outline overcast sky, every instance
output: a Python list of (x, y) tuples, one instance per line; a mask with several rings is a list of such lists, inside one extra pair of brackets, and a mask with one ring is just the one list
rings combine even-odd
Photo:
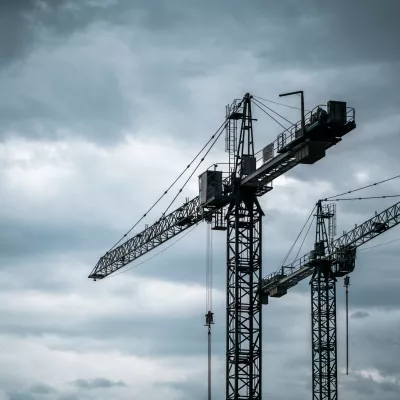
[[(357, 128), (314, 166), (299, 166), (274, 183), (274, 190), (263, 198), (263, 274), (276, 271), (317, 200), (400, 174), (400, 97), (399, 2), (395, 0), (361, 0), (326, 2), (307, 0), (265, 1), (119, 0), (1, 0), (0, 11), (0, 400), (125, 400), (132, 399), (173, 400), (206, 398), (206, 329), (204, 325), (205, 302), (206, 224), (200, 226), (165, 252), (131, 271), (95, 283), (86, 278), (97, 261), (137, 220), (178, 175), (224, 120), (225, 105), (249, 92), (279, 102), (278, 93), (304, 89), (307, 110), (332, 99), (345, 101), (356, 108)], [(398, 400), (400, 393), (400, 274), (398, 267), (400, 241), (359, 252), (350, 287), (350, 376), (344, 375), (344, 292), (342, 279), (338, 284), (339, 366), (340, 398), (355, 400)], [(263, 308), (264, 329), (263, 346), (264, 398), (280, 400), (311, 399), (310, 297), (308, 280)], [(216, 400), (225, 396), (225, 233), (213, 234), (214, 274), (213, 385)], [(337, 202), (338, 233), (352, 228), (395, 202), (391, 200)], [(281, 128), (256, 109), (255, 140), (257, 151), (276, 138)], [(222, 137), (199, 171), (214, 163), (227, 161)], [(400, 194), (398, 179), (359, 195)], [(175, 206), (197, 195), (197, 172)], [(394, 229), (364, 247), (400, 238), (400, 230)], [(154, 222), (168, 203), (167, 197), (138, 228)], [(299, 118), (299, 111), (268, 104), (294, 122)], [(313, 228), (300, 253), (308, 252), (313, 243)], [(298, 106), (298, 98), (285, 98), (287, 105)], [(170, 194), (176, 195), (179, 185)]]

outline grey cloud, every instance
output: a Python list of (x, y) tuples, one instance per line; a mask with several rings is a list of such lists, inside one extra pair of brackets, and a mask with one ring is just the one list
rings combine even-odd
[[(175, 390), (182, 395), (182, 398), (189, 398), (195, 400), (203, 400), (205, 395), (207, 391), (206, 381), (202, 382), (204, 383), (189, 381), (184, 382), (174, 383), (157, 383), (157, 387), (165, 388), (165, 387), (174, 389)], [(212, 380), (212, 396), (216, 398), (223, 398), (225, 394), (225, 387), (224, 383), (216, 379)]]
[[(351, 64), (360, 64), (364, 62), (379, 62), (386, 61), (391, 62), (399, 60), (399, 51), (393, 39), (399, 34), (395, 16), (399, 10), (399, 4), (395, 0), (386, 2), (378, 9), (374, 0), (355, 1), (350, 4), (344, 1), (339, 1), (334, 4), (325, 3), (321, 4), (314, 1), (307, 1), (298, 5), (296, 18), (284, 29), (282, 28), (277, 39), (277, 45), (284, 43), (293, 42), (293, 37), (298, 46), (293, 46), (290, 52), (282, 51), (278, 56), (278, 62), (294, 62), (305, 67), (332, 66)], [(308, 33), (309, 41), (303, 42), (302, 33)], [(300, 36), (293, 34), (300, 32)], [(370, 29), (365, 29), (367, 25)]]
[[(291, 2), (291, 6), (283, 7), (277, 2), (268, 3), (268, 9), (263, 2), (256, 2), (238, 15), (232, 2), (227, 8), (222, 4), (206, 7), (192, 4), (189, 8), (186, 1), (167, 5), (163, 2), (121, 2), (108, 4), (72, 2), (73, 6), (56, 7), (47, 19), (45, 26), (53, 26), (61, 31), (65, 38), (67, 33), (78, 32), (80, 40), (72, 43), (74, 48), (64, 49), (66, 41), (54, 44), (61, 54), (60, 62), (52, 56), (39, 65), (29, 64), (28, 71), (44, 70), (42, 75), (30, 77), (38, 83), (32, 87), (30, 96), (26, 96), (26, 84), (19, 86), (27, 72), (16, 69), (13, 74), (19, 76), (7, 92), (15, 94), (0, 106), (0, 117), (3, 127), (30, 136), (57, 138), (64, 133), (54, 133), (61, 123), (91, 140), (112, 143), (121, 138), (121, 131), (134, 126), (136, 130), (149, 124), (149, 115), (157, 114), (157, 119), (152, 118), (151, 124), (156, 124), (157, 128), (171, 131), (175, 135), (186, 131), (194, 140), (202, 131), (185, 117), (195, 106), (190, 89), (179, 78), (210, 75), (216, 69), (216, 61), (229, 67), (232, 60), (224, 56), (235, 42), (232, 51), (258, 53), (268, 44), (269, 54), (260, 56), (260, 60), (268, 59), (268, 65), (262, 65), (261, 69), (281, 69), (281, 63), (302, 69), (298, 62), (307, 63), (307, 68), (313, 70), (322, 63), (325, 70), (332, 61), (342, 60), (345, 65), (351, 62), (373, 62), (362, 56), (377, 54), (383, 49), (396, 58), (398, 47), (390, 49), (396, 26), (392, 27), (390, 20), (382, 23), (380, 16), (390, 11), (397, 2), (387, 3), (376, 14), (371, 4), (352, 2), (350, 8), (346, 3), (346, 12), (338, 13), (329, 5), (317, 6), (311, 1), (307, 5)], [(380, 107), (374, 107), (374, 118), (381, 114), (383, 106), (393, 104), (396, 68), (383, 65), (384, 73), (378, 77), (381, 82), (371, 86), (360, 80), (354, 81), (355, 71), (349, 73), (349, 77), (324, 77), (308, 87), (317, 93), (327, 90), (342, 98), (348, 84), (352, 83), (353, 93), (347, 93), (347, 100), (360, 109), (360, 121), (372, 119), (371, 110), (366, 100), (375, 97)], [(142, 67), (149, 75), (140, 73), (141, 81), (133, 79), (139, 74), (133, 64), (130, 79), (121, 77), (121, 71), (105, 64), (100, 53), (89, 58), (76, 49), (86, 37), (81, 27), (89, 28), (89, 34), (98, 35), (99, 30), (94, 28), (93, 22), (107, 24), (103, 28), (115, 33), (123, 45), (114, 52), (117, 59), (140, 57)], [(336, 27), (345, 26), (351, 29), (363, 19), (370, 21), (376, 19), (375, 24), (369, 23), (367, 32), (373, 39), (354, 37), (349, 41), (342, 37), (344, 30)], [(180, 102), (179, 133), (172, 127), (168, 102), (185, 97), (185, 102)], [(142, 101), (127, 100), (120, 92), (126, 93), (119, 85), (130, 87)], [(97, 82), (90, 72), (102, 70), (103, 82)], [(70, 77), (70, 70), (77, 69), (79, 64), (82, 73)], [(127, 25), (136, 29), (135, 36), (126, 32)], [(39, 94), (43, 85), (47, 86), (48, 95)], [(204, 126), (218, 126), (205, 121)], [(367, 42), (369, 50), (361, 52)], [(157, 30), (163, 30), (163, 34), (157, 37)], [(339, 79), (345, 85), (334, 84)], [(380, 54), (379, 63), (386, 59)], [(155, 47), (155, 54), (148, 50)], [(272, 44), (268, 39), (274, 37)]]
[(18, 61), (35, 48), (40, 42), (40, 35), (43, 28), (43, 24), (47, 18), (51, 21), (53, 16), (58, 14), (60, 10), (66, 2), (62, 0), (55, 2), (48, 0), (15, 0), (11, 1), (3, 1), (0, 5), (0, 24), (1, 28), (0, 43), (0, 68), (7, 66), (12, 62)]
[(119, 381), (120, 382), (114, 382), (104, 378), (95, 378), (97, 379), (88, 380), (80, 379), (76, 380), (73, 382), (71, 382), (71, 385), (75, 386), (81, 389), (85, 389), (89, 390), (94, 389), (104, 389), (114, 387), (124, 387), (128, 386), (123, 382)]
[(396, 399), (400, 393), (400, 386), (397, 384), (389, 382), (376, 382), (371, 379), (360, 377), (356, 377), (358, 378), (354, 378), (348, 383), (344, 387), (345, 391), (352, 394), (356, 400), (362, 397), (357, 395), (362, 395), (367, 396), (362, 398), (374, 399), (378, 396), (382, 396), (385, 392), (385, 399), (392, 400)]
[(36, 384), (32, 386), (31, 386), (30, 390), (31, 392), (39, 395), (40, 394), (44, 394), (42, 395), (53, 393), (57, 391), (51, 386), (46, 384), (40, 383), (41, 384)]
[(65, 36), (72, 33), (77, 30), (81, 29), (94, 20), (100, 18), (105, 9), (107, 2), (101, 1), (74, 1), (59, 0), (55, 1), (47, 0), (14, 0), (12, 1), (5, 1), (0, 4), (1, 27), (0, 68), (8, 65), (13, 62), (17, 62), (39, 46), (52, 36), (53, 42), (57, 37), (54, 35)]
[(367, 312), (363, 311), (359, 311), (352, 313), (350, 316), (350, 318), (355, 319), (361, 319), (366, 318), (371, 315)]
[(9, 400), (37, 400), (38, 398), (36, 396), (29, 393), (17, 392), (10, 392), (9, 394), (8, 392)]
[[(21, 248), (15, 238), (21, 239), (25, 243), (24, 252), (24, 256), (29, 254), (33, 255), (44, 254), (44, 253), (53, 254), (68, 252), (71, 248), (89, 251), (94, 248), (99, 250), (106, 249), (110, 242), (108, 239), (117, 237), (117, 232), (101, 224), (97, 227), (93, 225), (89, 228), (81, 225), (78, 221), (63, 224), (56, 226), (62, 221), (48, 221), (48, 223), (32, 223), (21, 221), (20, 225), (16, 219), (13, 224), (8, 219), (2, 220), (1, 226), (9, 231), (9, 236), (4, 238), (0, 245), (1, 259), (5, 260), (9, 260), (21, 257)], [(96, 232), (98, 236), (94, 238), (93, 233)], [(103, 241), (100, 237), (103, 236)]]
[(0, 9), (0, 24), (1, 28), (0, 43), (0, 65), (3, 65), (11, 60), (21, 57), (31, 46), (31, 41), (32, 27), (28, 22), (27, 13), (34, 11), (36, 2), (32, 0), (16, 0), (14, 1), (7, 1), (1, 2)]
[(38, 400), (44, 398), (50, 399), (49, 395), (58, 393), (52, 386), (42, 383), (37, 383), (25, 390), (21, 390), (13, 392), (8, 392), (9, 400)]

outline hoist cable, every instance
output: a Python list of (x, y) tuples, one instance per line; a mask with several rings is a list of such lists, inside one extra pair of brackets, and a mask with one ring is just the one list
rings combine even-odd
[(211, 251), (212, 253), (211, 245), (212, 237), (211, 224), (206, 224), (207, 230), (206, 253), (206, 312), (211, 311), (212, 303), (211, 293), (210, 293), (212, 289), (212, 256)]
[(348, 305), (348, 288), (350, 284), (350, 277), (347, 275), (344, 279), (344, 285), (346, 289), (346, 375), (348, 375), (349, 363), (349, 317), (348, 310), (349, 312)]
[(207, 380), (208, 394), (208, 400), (211, 400), (211, 388), (212, 383), (211, 378), (212, 365), (211, 364), (212, 359), (211, 344), (212, 346), (211, 337), (211, 326), (213, 323), (212, 302), (213, 272), (212, 245), (212, 231), (211, 224), (207, 224), (206, 258), (206, 326), (208, 327), (207, 334), (208, 353), (207, 360), (208, 382)]

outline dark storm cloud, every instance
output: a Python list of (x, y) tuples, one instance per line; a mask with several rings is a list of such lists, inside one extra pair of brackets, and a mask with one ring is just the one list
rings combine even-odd
[(95, 378), (97, 379), (88, 380), (80, 379), (76, 380), (73, 382), (71, 382), (71, 385), (81, 389), (91, 390), (94, 389), (102, 389), (116, 387), (126, 387), (127, 385), (123, 382), (120, 381), (118, 382), (111, 381), (105, 378)]
[[(396, 42), (399, 32), (396, 16), (400, 10), (400, 4), (395, 0), (384, 1), (378, 8), (374, 0), (348, 2), (344, 0), (337, 1), (333, 3), (322, 3), (315, 0), (300, 2), (289, 2), (288, 7), (279, 7), (274, 1), (272, 8), (269, 3), (258, 4), (259, 10), (263, 10), (265, 18), (282, 18), (279, 35), (273, 39), (277, 45), (281, 45), (282, 51), (268, 54), (274, 58), (270, 62), (292, 63), (296, 66), (300, 65), (307, 68), (322, 67), (336, 67), (346, 65), (360, 65), (366, 62), (388, 62), (399, 61), (400, 54)], [(285, 51), (284, 43), (291, 43), (290, 51)]]
[[(399, 52), (394, 39), (398, 31), (395, 19), (397, 2), (385, 2), (376, 13), (373, 2), (322, 4), (312, 1), (300, 2), (291, 1), (284, 7), (277, 1), (265, 3), (257, 0), (244, 9), (239, 1), (197, 3), (156, 1), (152, 2), (100, 1), (86, 2), (28, 2), (23, 8), (21, 0), (7, 11), (12, 19), (28, 18), (31, 22), (26, 29), (38, 31), (41, 35), (22, 33), (19, 45), (10, 45), (10, 48), (23, 49), (35, 38), (38, 50), (40, 44), (61, 54), (68, 53), (58, 62), (53, 55), (37, 65), (31, 59), (27, 70), (13, 70), (13, 74), (18, 77), (8, 90), (15, 97), (0, 103), (0, 120), (2, 131), (11, 130), (26, 136), (58, 138), (65, 133), (55, 132), (60, 125), (92, 140), (113, 143), (121, 137), (121, 131), (136, 122), (135, 129), (149, 124), (148, 115), (157, 112), (158, 127), (176, 134), (186, 131), (196, 138), (201, 131), (184, 117), (196, 106), (191, 100), (192, 94), (180, 78), (192, 76), (208, 76), (224, 64), (229, 67), (242, 61), (227, 56), (248, 51), (260, 62), (259, 71), (318, 69), (326, 71), (327, 76), (311, 82), (304, 89), (318, 93), (324, 91), (341, 98), (345, 95), (347, 101), (360, 109), (360, 121), (372, 119), (370, 99), (376, 99), (373, 117), (388, 113), (387, 107), (396, 99), (395, 82), (397, 69), (393, 64), (385, 65), (381, 63), (397, 60)], [(132, 85), (142, 101), (128, 101), (115, 75), (120, 75), (116, 69), (105, 67), (103, 58), (104, 49), (90, 59), (74, 49), (85, 40), (85, 30), (99, 23), (109, 32), (130, 27), (137, 31), (133, 36), (122, 31), (116, 36), (129, 49), (125, 55), (118, 49), (114, 56), (124, 62), (126, 56), (141, 59), (141, 67), (147, 74), (140, 73), (140, 81)], [(346, 66), (378, 62), (382, 64), (378, 82), (367, 84), (365, 80), (354, 80), (357, 70), (347, 71)], [(39, 77), (34, 73), (31, 78), (41, 83), (27, 94), (18, 89), (18, 83), (25, 74), (39, 69), (47, 71)], [(173, 98), (182, 113), (179, 132), (171, 128), (169, 103)], [(62, 50), (73, 34), (81, 34), (81, 39), (73, 42), (74, 48)], [(92, 77), (90, 71), (101, 70), (104, 81), (100, 84)], [(203, 126), (218, 125), (212, 113)], [(88, 72), (80, 74), (67, 72), (77, 70), (76, 61)], [(334, 65), (340, 71), (335, 78), (329, 76)], [(49, 88), (49, 96), (39, 94), (41, 86)], [(152, 45), (157, 49), (153, 56), (145, 53)], [(99, 36), (99, 31), (94, 30), (92, 36)], [(122, 77), (122, 85), (130, 85)], [(15, 50), (17, 54), (23, 55), (21, 50)], [(183, 56), (182, 49), (188, 52)]]
[(34, 25), (29, 19), (29, 15), (37, 10), (37, 1), (33, 0), (14, 0), (10, 1), (2, 1), (0, 5), (0, 67), (1, 67), (23, 56), (33, 46), (34, 39), (32, 34), (34, 30)]
[(7, 66), (11, 63), (15, 62), (24, 57), (31, 51), (42, 44), (44, 38), (43, 34), (52, 34), (55, 40), (54, 34), (64, 36), (69, 34), (85, 26), (92, 21), (101, 18), (101, 13), (105, 11), (104, 5), (107, 5), (108, 1), (97, 1), (37, 0), (6, 0), (1, 2), (0, 7), (0, 68)]
[[(0, 98), (0, 137), (4, 137), (9, 131), (33, 138), (50, 138), (56, 140), (61, 137), (57, 132), (60, 127), (67, 127), (80, 135), (97, 137), (102, 134), (103, 140), (112, 140), (114, 132), (129, 124), (129, 118), (124, 112), (124, 103), (114, 74), (104, 69), (100, 79), (101, 83), (89, 72), (86, 78), (73, 69), (82, 71), (82, 64), (87, 64), (83, 54), (75, 53), (72, 48), (70, 57), (61, 51), (61, 57), (66, 56), (70, 63), (45, 54), (47, 49), (56, 52), (65, 45), (71, 34), (78, 33), (94, 21), (102, 22), (108, 1), (79, 2), (31, 0), (3, 1), (0, 6), (1, 26), (4, 31), (0, 36), (4, 42), (0, 47), (0, 78), (13, 94), (12, 98), (5, 99), (4, 93)], [(87, 122), (90, 115), (100, 122), (93, 130)], [(35, 59), (35, 54), (44, 50), (44, 58)], [(96, 68), (95, 61), (92, 65), (92, 73)], [(1, 71), (1, 66), (7, 68)], [(99, 92), (99, 83), (102, 87)]]

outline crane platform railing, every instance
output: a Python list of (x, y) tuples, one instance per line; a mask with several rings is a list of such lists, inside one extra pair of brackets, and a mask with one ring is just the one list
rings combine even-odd
[[(294, 142), (299, 136), (301, 132), (301, 126), (302, 122), (300, 119), (278, 135), (276, 140), (270, 144), (270, 149), (275, 152), (279, 152), (287, 146)], [(304, 115), (305, 125), (305, 131), (310, 130), (318, 123), (324, 122), (324, 115), (327, 115), (328, 105), (318, 105)], [(353, 127), (355, 123), (355, 109), (352, 107), (346, 107), (346, 125)], [(263, 149), (254, 154), (257, 158), (257, 168), (261, 167), (266, 162)]]

